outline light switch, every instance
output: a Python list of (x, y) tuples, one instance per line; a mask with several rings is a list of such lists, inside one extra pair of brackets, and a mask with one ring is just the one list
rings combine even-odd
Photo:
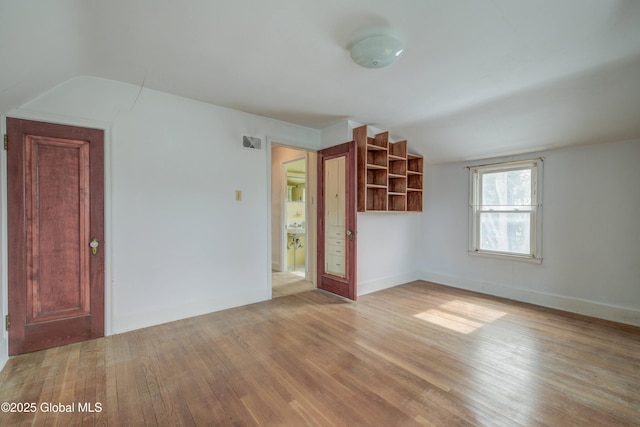
[(242, 199), (242, 191), (240, 190), (236, 190), (235, 193), (235, 200), (237, 201), (241, 201)]

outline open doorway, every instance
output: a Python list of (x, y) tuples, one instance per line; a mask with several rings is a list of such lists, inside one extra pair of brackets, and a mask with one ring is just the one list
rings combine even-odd
[(306, 154), (305, 157), (300, 159), (291, 161), (284, 163), (284, 171), (286, 178), (286, 190), (283, 217), (285, 218), (285, 229), (286, 233), (285, 242), (285, 255), (282, 260), (283, 262), (282, 270), (290, 272), (301, 277), (305, 277), (307, 260), (306, 253)]
[(272, 298), (301, 292), (316, 288), (316, 204), (317, 158), (316, 153), (284, 146), (273, 144), (271, 150), (271, 170), (272, 252)]

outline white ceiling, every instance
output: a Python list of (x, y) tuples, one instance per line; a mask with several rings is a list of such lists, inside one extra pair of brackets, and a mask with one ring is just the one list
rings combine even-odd
[[(347, 118), (389, 130), (395, 138), (408, 139), (410, 147), (435, 163), (519, 153), (562, 146), (640, 138), (640, 1), (632, 0), (175, 0), (0, 0), (0, 111), (5, 113), (60, 83), (77, 75), (95, 75), (319, 129)], [(386, 29), (406, 42), (406, 50), (398, 62), (388, 68), (373, 70), (358, 67), (351, 61), (347, 47), (354, 38), (371, 29)]]

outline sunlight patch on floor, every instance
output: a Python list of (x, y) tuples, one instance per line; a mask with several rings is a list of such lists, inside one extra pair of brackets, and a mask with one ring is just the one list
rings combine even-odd
[(454, 331), (466, 334), (473, 332), (488, 323), (491, 323), (507, 314), (504, 312), (457, 300), (453, 300), (443, 304), (441, 304), (438, 308), (429, 310), (413, 315), (417, 318)]

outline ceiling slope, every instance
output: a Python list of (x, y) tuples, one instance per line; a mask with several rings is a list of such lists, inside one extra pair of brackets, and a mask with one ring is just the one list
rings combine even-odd
[[(0, 53), (11, 62), (0, 70), (0, 111), (7, 112), (69, 78), (80, 75), (91, 75), (126, 82), (218, 105), (320, 129), (344, 119), (373, 124), (409, 141), (412, 147), (432, 162), (455, 161), (579, 144), (640, 138), (640, 14), (640, 2), (633, 0), (490, 0), (483, 2), (467, 0), (380, 1), (302, 0), (297, 1), (209, 0), (162, 1), (154, 0), (39, 0), (21, 1), (0, 0)], [(406, 51), (396, 64), (376, 71), (359, 67), (350, 60), (348, 46), (363, 30), (385, 29), (406, 42)]]

